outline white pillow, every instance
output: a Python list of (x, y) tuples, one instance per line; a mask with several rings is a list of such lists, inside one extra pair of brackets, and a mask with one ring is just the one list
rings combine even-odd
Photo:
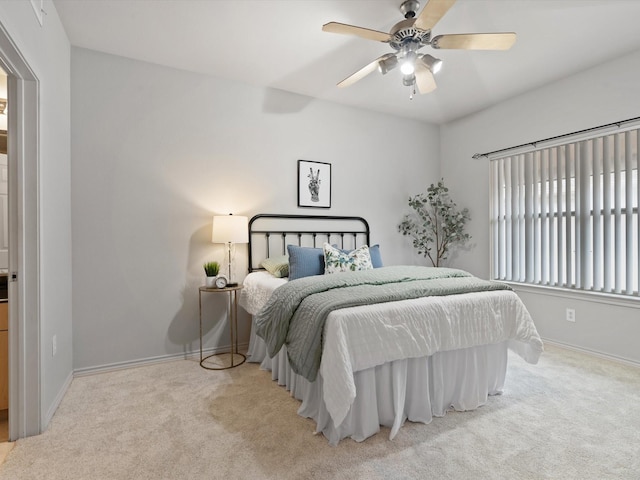
[(373, 269), (371, 258), (368, 246), (364, 245), (348, 253), (346, 253), (328, 243), (324, 243), (323, 248), (325, 263), (325, 274), (329, 274), (341, 272), (364, 270)]

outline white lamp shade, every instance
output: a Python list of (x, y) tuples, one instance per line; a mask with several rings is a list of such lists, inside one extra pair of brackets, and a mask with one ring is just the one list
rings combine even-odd
[(212, 243), (248, 243), (248, 218), (244, 216), (227, 215), (223, 216), (213, 216), (212, 239)]

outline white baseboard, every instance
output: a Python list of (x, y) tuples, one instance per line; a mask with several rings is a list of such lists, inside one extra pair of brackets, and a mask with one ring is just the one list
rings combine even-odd
[(542, 338), (543, 343), (553, 346), (582, 353), (591, 356), (611, 361), (633, 367), (640, 368), (640, 363), (635, 361), (600, 352), (569, 344), (560, 342), (553, 340)]
[[(133, 360), (77, 369), (73, 373), (73, 377), (79, 377), (115, 371), (174, 361), (192, 359), (199, 360), (200, 352), (198, 349), (197, 351), (185, 352), (174, 354), (170, 354)], [(212, 354), (228, 352), (229, 348), (228, 347), (211, 348), (203, 349), (203, 356), (207, 356)], [(248, 348), (248, 343), (238, 344), (238, 350), (241, 352), (246, 352)]]
[(41, 426), (41, 433), (45, 431), (53, 417), (63, 399), (71, 384), (74, 377), (74, 373), (70, 372), (63, 385), (56, 396), (53, 402), (46, 413), (43, 419)]

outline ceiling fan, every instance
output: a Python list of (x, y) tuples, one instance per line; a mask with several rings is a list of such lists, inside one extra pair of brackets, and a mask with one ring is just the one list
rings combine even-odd
[(443, 62), (429, 54), (418, 53), (421, 48), (428, 45), (435, 49), (502, 50), (508, 50), (515, 43), (516, 34), (512, 32), (497, 33), (446, 34), (432, 37), (432, 29), (454, 4), (456, 0), (429, 0), (421, 13), (417, 15), (420, 5), (418, 0), (405, 0), (399, 8), (405, 19), (395, 24), (388, 33), (336, 22), (331, 22), (323, 25), (322, 30), (326, 32), (358, 36), (365, 39), (387, 43), (396, 51), (381, 56), (337, 84), (340, 87), (347, 87), (360, 80), (377, 69), (384, 75), (399, 65), (403, 76), (403, 84), (412, 88), (411, 99), (416, 92), (416, 85), (421, 94), (429, 93), (437, 87), (434, 76), (441, 68)]

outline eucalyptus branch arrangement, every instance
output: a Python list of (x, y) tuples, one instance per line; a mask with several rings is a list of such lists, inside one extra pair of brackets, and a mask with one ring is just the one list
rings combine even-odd
[(450, 249), (455, 245), (463, 245), (472, 237), (464, 231), (466, 223), (470, 218), (467, 208), (459, 210), (449, 195), (448, 190), (442, 178), (436, 185), (431, 184), (426, 193), (422, 193), (410, 198), (408, 203), (415, 213), (405, 215), (403, 220), (398, 227), (399, 232), (412, 238), (413, 246), (417, 249), (419, 254), (429, 259), (434, 267), (441, 266), (442, 262), (446, 260)]
[(210, 261), (212, 262), (208, 262), (204, 263), (203, 267), (207, 277), (214, 277), (218, 275), (220, 267), (219, 263), (216, 261)]

